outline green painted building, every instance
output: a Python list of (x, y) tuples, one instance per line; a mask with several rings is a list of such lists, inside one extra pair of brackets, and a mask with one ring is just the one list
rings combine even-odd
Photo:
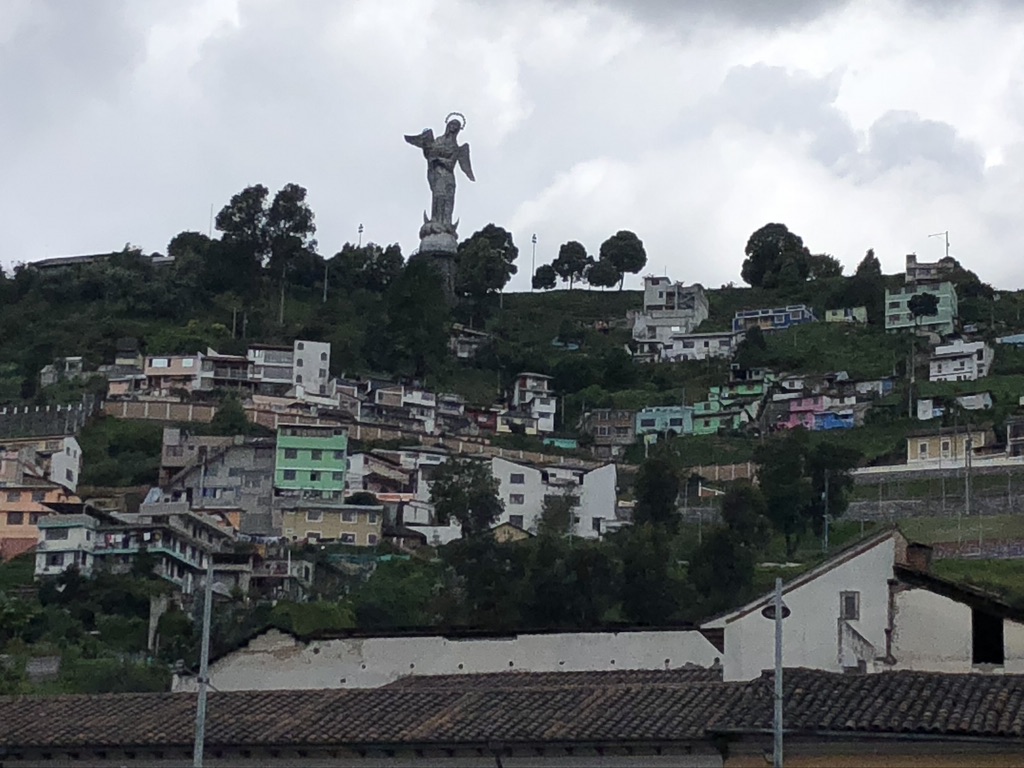
[(275, 490), (289, 494), (322, 498), (343, 498), (348, 461), (347, 456), (348, 438), (346, 428), (335, 426), (283, 425), (278, 427), (275, 466)]
[[(942, 336), (952, 334), (955, 329), (955, 322), (958, 316), (958, 302), (955, 287), (949, 281), (936, 284), (910, 284), (902, 286), (893, 291), (887, 289), (885, 293), (885, 327), (887, 331), (908, 330), (921, 330), (934, 332)], [(938, 300), (937, 314), (915, 319), (910, 311), (910, 301), (913, 296), (928, 293), (935, 295)]]

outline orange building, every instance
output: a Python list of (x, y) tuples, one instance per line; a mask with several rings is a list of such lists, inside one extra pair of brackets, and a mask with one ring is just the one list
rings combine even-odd
[(39, 532), (36, 524), (40, 517), (53, 512), (47, 503), (80, 503), (79, 498), (62, 487), (53, 483), (11, 485), (0, 487), (0, 561), (9, 559), (34, 548), (38, 540)]

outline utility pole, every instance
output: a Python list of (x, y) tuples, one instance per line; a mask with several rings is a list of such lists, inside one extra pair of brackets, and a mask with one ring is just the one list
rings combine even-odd
[(774, 609), (775, 632), (774, 687), (773, 737), (773, 768), (783, 768), (783, 665), (782, 661), (783, 625), (782, 579), (777, 577), (775, 584)]
[(282, 273), (280, 297), (279, 312), (279, 325), (283, 327), (284, 319), (285, 286), (286, 265), (282, 265)]
[(325, 257), (324, 262), (324, 271), (323, 292), (322, 303), (326, 303), (327, 299), (328, 291), (328, 261)]
[(195, 738), (193, 756), (193, 768), (202, 768), (203, 764), (205, 735), (207, 692), (209, 681), (208, 674), (210, 634), (213, 576), (213, 551), (207, 553), (207, 565), (206, 582), (204, 588), (204, 600), (200, 667), (198, 679), (199, 683), (196, 713)]

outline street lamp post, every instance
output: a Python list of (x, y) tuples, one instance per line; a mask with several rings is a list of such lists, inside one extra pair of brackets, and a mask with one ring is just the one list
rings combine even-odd
[(790, 610), (784, 604), (782, 598), (782, 578), (776, 578), (774, 600), (762, 610), (762, 615), (775, 621), (774, 675), (773, 749), (773, 768), (783, 768), (783, 666), (782, 662), (783, 634), (782, 620), (790, 614)]
[(536, 254), (537, 236), (534, 232), (531, 239), (532, 245), (532, 261), (531, 284), (531, 290), (533, 290), (532, 283), (532, 279), (536, 272)]

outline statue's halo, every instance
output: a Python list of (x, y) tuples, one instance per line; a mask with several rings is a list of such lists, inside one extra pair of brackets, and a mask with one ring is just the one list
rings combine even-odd
[(467, 122), (465, 117), (462, 113), (458, 112), (451, 112), (445, 117), (444, 123), (446, 127), (453, 117), (458, 118), (462, 129), (466, 129)]

